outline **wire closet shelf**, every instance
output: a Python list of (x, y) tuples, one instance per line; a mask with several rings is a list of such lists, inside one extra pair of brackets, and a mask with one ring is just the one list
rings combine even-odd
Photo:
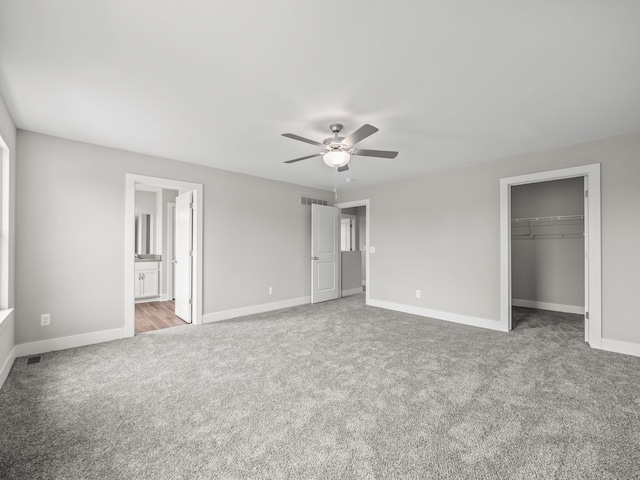
[(563, 216), (538, 217), (518, 218), (511, 219), (511, 235), (513, 239), (550, 238), (584, 238), (584, 215), (567, 215)]

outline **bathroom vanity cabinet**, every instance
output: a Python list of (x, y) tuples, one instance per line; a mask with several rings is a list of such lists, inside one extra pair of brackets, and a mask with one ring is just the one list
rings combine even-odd
[(157, 297), (160, 295), (160, 262), (145, 261), (143, 262), (135, 262), (134, 285), (135, 283), (135, 299), (139, 299)]

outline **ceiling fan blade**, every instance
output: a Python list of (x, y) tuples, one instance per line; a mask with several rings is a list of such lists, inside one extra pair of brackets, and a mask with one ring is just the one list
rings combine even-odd
[(392, 151), (370, 150), (364, 149), (357, 149), (352, 152), (352, 155), (368, 156), (373, 157), (387, 158), (392, 159), (397, 157), (398, 152)]
[(349, 136), (344, 139), (343, 142), (344, 144), (352, 146), (378, 131), (378, 128), (368, 124), (365, 124)]
[(345, 166), (338, 167), (337, 170), (339, 172), (341, 172), (349, 170), (349, 169), (348, 165), (343, 165)]
[(318, 153), (316, 154), (310, 155), (298, 158), (291, 160), (286, 161), (283, 163), (292, 163), (307, 159), (319, 156), (323, 155), (321, 154), (323, 153)]
[(318, 146), (323, 146), (323, 144), (310, 139), (293, 134), (289, 133), (285, 133), (281, 135), (288, 138), (289, 138), (307, 143)]

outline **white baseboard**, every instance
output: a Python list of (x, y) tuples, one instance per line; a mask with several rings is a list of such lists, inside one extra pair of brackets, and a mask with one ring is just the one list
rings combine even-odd
[(164, 298), (159, 296), (157, 297), (152, 297), (148, 298), (136, 299), (134, 301), (135, 304), (146, 303), (150, 302), (154, 302), (165, 301), (162, 299)]
[(601, 344), (601, 349), (607, 351), (640, 357), (640, 344), (622, 341), (607, 339), (602, 337)]
[(14, 346), (9, 353), (9, 354), (5, 361), (0, 370), (0, 387), (1, 389), (9, 374), (14, 362), (17, 357), (16, 352), (16, 347)]
[(294, 299), (245, 307), (210, 313), (203, 315), (203, 323), (211, 323), (243, 316), (248, 315), (276, 310), (310, 303), (310, 297), (302, 297)]
[(361, 287), (357, 287), (355, 288), (346, 290), (342, 290), (342, 297), (358, 294), (363, 293), (363, 288)]
[(125, 338), (125, 329), (122, 328), (57, 338), (46, 340), (20, 344), (15, 346), (16, 357), (40, 354), (44, 353), (89, 345), (118, 339)]
[(454, 313), (435, 310), (419, 307), (371, 299), (370, 299), (367, 305), (416, 315), (441, 320), (472, 326), (501, 331), (505, 331), (498, 320), (492, 320), (479, 317), (475, 317)]
[(528, 300), (520, 299), (512, 299), (512, 306), (531, 308), (538, 309), (568, 313), (584, 315), (585, 314), (585, 310), (584, 306), (579, 306), (559, 304), (537, 301)]

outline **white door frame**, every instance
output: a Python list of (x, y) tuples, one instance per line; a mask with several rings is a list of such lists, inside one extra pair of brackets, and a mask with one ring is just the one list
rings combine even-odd
[(371, 208), (369, 199), (338, 203), (334, 206), (344, 209), (363, 206), (366, 207), (365, 217), (366, 221), (365, 230), (365, 243), (366, 247), (365, 258), (365, 280), (366, 284), (365, 293), (365, 304), (370, 305), (371, 282), (370, 281), (370, 214)]
[(167, 215), (166, 222), (167, 228), (167, 242), (166, 249), (169, 257), (166, 262), (167, 270), (166, 296), (165, 300), (172, 300), (174, 296), (173, 274), (174, 266), (173, 260), (174, 254), (174, 243), (173, 239), (175, 226), (175, 202), (167, 202)]
[(586, 301), (585, 309), (589, 316), (589, 343), (592, 348), (602, 349), (602, 306), (601, 299), (602, 295), (601, 238), (601, 213), (600, 163), (504, 178), (500, 180), (500, 298), (500, 330), (507, 331), (512, 329), (511, 280), (511, 186), (577, 177), (586, 177), (585, 181), (588, 186), (588, 195), (587, 199), (588, 209), (585, 213), (588, 217), (585, 224), (589, 230), (584, 232), (588, 237), (589, 252), (585, 252), (589, 260), (588, 278), (585, 279)]
[(194, 192), (194, 212), (193, 234), (194, 250), (192, 283), (193, 299), (193, 324), (197, 325), (202, 324), (203, 298), (202, 276), (203, 269), (202, 265), (203, 251), (203, 185), (195, 183), (128, 173), (126, 175), (124, 231), (125, 235), (124, 281), (125, 291), (125, 336), (132, 337), (135, 333), (134, 269), (135, 265), (134, 257), (135, 253), (134, 239), (135, 231), (135, 192), (136, 184), (141, 184), (183, 192), (191, 190)]

